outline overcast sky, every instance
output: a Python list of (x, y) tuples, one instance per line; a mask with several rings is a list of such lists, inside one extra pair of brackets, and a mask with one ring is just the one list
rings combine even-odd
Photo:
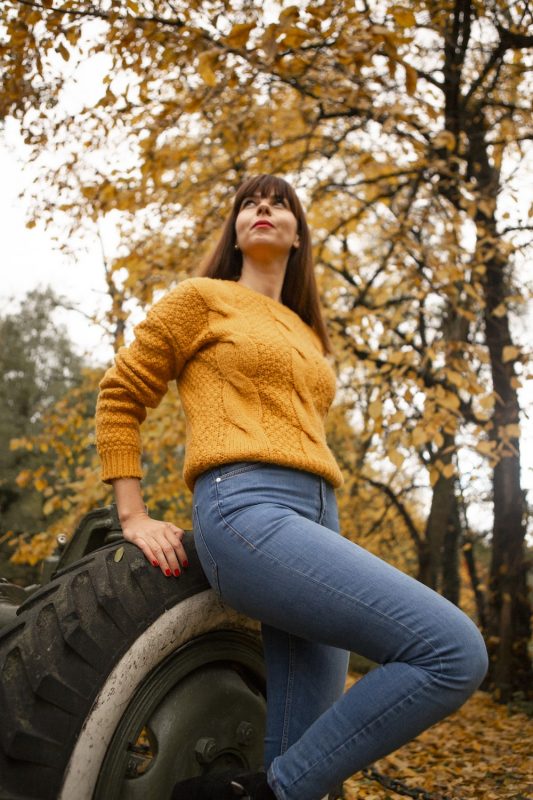
[[(73, 258), (64, 256), (53, 241), (51, 233), (38, 227), (30, 229), (26, 227), (28, 208), (24, 187), (28, 185), (29, 177), (23, 170), (23, 150), (13, 127), (9, 127), (5, 138), (0, 137), (0, 224), (2, 243), (2, 261), (0, 285), (0, 313), (4, 313), (33, 288), (50, 286), (67, 298), (73, 306), (89, 314), (101, 309), (105, 300), (105, 285), (99, 242), (87, 239), (88, 252), (82, 250)], [(102, 332), (83, 315), (74, 311), (60, 311), (57, 315), (57, 321), (66, 324), (71, 337), (79, 351), (90, 355), (100, 361), (106, 362), (112, 355), (109, 345), (103, 340)]]

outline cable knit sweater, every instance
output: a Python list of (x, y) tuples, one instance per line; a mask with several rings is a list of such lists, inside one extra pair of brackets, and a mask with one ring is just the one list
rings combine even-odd
[(269, 462), (317, 473), (337, 487), (343, 482), (340, 470), (325, 441), (324, 420), (335, 393), (335, 375), (322, 353), (320, 339), (292, 310), (267, 296), (232, 281), (194, 277), (183, 282), (152, 307), (144, 322), (135, 328), (135, 340), (129, 348), (122, 348), (101, 382), (96, 416), (97, 444), (102, 464), (102, 479), (107, 481), (122, 477), (142, 477), (140, 428), (148, 407), (157, 407), (170, 381), (176, 379), (187, 422), (187, 433), (184, 475), (187, 484), (192, 490), (196, 477), (213, 466), (244, 460)]

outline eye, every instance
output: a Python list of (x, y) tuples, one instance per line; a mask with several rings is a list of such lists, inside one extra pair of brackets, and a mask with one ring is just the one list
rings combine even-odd
[(255, 200), (253, 198), (249, 197), (244, 199), (241, 205), (241, 208), (245, 208), (255, 204)]
[(273, 201), (274, 205), (280, 205), (284, 207), (286, 206), (285, 199), (282, 197), (280, 196), (276, 196)]

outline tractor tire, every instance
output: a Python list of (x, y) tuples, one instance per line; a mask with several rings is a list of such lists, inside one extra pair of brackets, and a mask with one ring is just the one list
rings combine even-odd
[(150, 565), (138, 548), (124, 541), (102, 547), (54, 576), (53, 580), (36, 591), (18, 609), (16, 619), (0, 631), (0, 800), (167, 800), (175, 782), (191, 776), (228, 769), (253, 770), (261, 767), (265, 712), (264, 664), (257, 623), (225, 607), (209, 586), (198, 559), (190, 532), (184, 538), (190, 566), (179, 578), (167, 577)]

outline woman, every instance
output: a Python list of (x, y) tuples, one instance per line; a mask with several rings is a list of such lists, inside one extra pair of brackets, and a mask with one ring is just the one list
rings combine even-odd
[[(170, 380), (177, 379), (188, 427), (184, 475), (194, 494), (194, 531), (197, 550), (211, 586), (230, 606), (261, 621), (267, 671), (268, 702), (264, 773), (196, 778), (176, 785), (173, 796), (177, 800), (248, 797), (254, 800), (319, 800), (348, 776), (395, 749), (461, 705), (479, 685), (487, 669), (486, 649), (478, 630), (462, 612), (439, 595), (339, 535), (334, 490), (343, 478), (326, 442), (323, 422), (335, 392), (335, 379), (326, 357), (330, 347), (321, 315), (312, 264), (310, 238), (303, 210), (293, 189), (281, 178), (259, 175), (240, 186), (223, 234), (201, 277), (185, 280), (152, 308), (130, 348), (122, 350), (102, 381), (97, 414), (97, 432), (104, 479), (112, 482), (125, 538), (137, 544), (152, 563), (170, 577), (188, 566), (179, 527), (149, 518), (141, 496), (139, 427), (149, 406), (157, 406)], [(343, 695), (349, 650), (355, 651), (381, 664)]]

